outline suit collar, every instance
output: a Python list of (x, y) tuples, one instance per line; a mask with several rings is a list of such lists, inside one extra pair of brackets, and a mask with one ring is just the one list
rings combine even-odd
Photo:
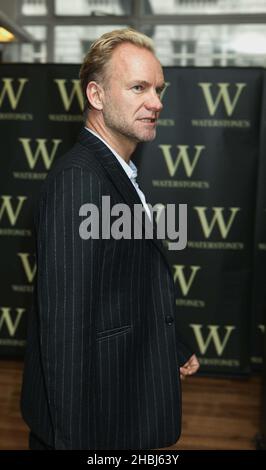
[(101, 136), (91, 129), (87, 127), (85, 127), (86, 130), (91, 133), (95, 136), (107, 146), (112, 153), (117, 159), (126, 173), (128, 177), (132, 180), (135, 180), (137, 176), (137, 169), (134, 163), (133, 163), (130, 159), (128, 163), (104, 140)]
[[(126, 203), (130, 208), (132, 215), (134, 212), (134, 204), (142, 204), (142, 203), (136, 190), (117, 159), (108, 147), (99, 138), (84, 128), (82, 128), (78, 138), (79, 143), (87, 148), (91, 151), (97, 154), (97, 160), (102, 166), (107, 173), (113, 184)], [(156, 238), (156, 232), (154, 228), (153, 234), (153, 238), (150, 239), (156, 246), (163, 256), (163, 257), (172, 276), (171, 269), (162, 242)], [(150, 222), (145, 210), (145, 221), (142, 217), (142, 224), (144, 227), (146, 222), (149, 226)]]
[(100, 163), (107, 172), (109, 177), (112, 181), (116, 188), (122, 196), (125, 201), (130, 207), (134, 204), (140, 204), (141, 201), (135, 189), (121, 165), (115, 156), (109, 148), (100, 139), (90, 132), (83, 127), (80, 134), (78, 139), (80, 143), (96, 153), (98, 162)]

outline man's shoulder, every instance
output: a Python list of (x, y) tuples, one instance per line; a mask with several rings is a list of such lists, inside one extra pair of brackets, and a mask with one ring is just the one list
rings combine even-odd
[[(72, 184), (82, 184), (85, 180), (87, 185), (91, 181), (93, 181), (95, 185), (97, 181), (101, 186), (106, 186), (106, 175), (94, 151), (87, 148), (77, 142), (70, 150), (58, 158), (54, 163), (40, 189), (38, 201), (42, 200), (43, 196), (53, 191), (56, 185), (53, 184), (56, 182), (61, 183), (65, 185), (65, 190), (67, 191), (68, 186)], [(90, 174), (93, 178), (88, 178)]]
[(97, 160), (97, 157), (94, 151), (85, 147), (78, 142), (70, 149), (70, 150), (58, 158), (55, 162), (50, 171), (48, 175), (49, 179), (50, 179), (62, 172), (69, 169), (79, 168), (85, 170), (89, 172), (101, 172), (101, 166)]

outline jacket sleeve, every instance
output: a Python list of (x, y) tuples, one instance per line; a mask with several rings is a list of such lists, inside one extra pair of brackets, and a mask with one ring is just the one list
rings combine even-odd
[(195, 355), (195, 353), (186, 340), (184, 340), (179, 331), (177, 334), (177, 352), (179, 364), (181, 366), (183, 366), (194, 353)]
[(40, 202), (37, 231), (38, 303), (41, 355), (49, 405), (54, 431), (56, 449), (75, 449), (85, 448), (88, 437), (84, 431), (92, 419), (90, 415), (90, 401), (93, 384), (92, 372), (93, 358), (93, 346), (97, 305), (99, 297), (100, 271), (102, 251), (102, 243), (100, 239), (83, 239), (79, 233), (79, 226), (83, 219), (79, 214), (80, 208), (83, 204), (91, 203), (100, 209), (102, 192), (100, 179), (92, 173), (81, 168), (73, 167), (62, 171), (48, 181)]

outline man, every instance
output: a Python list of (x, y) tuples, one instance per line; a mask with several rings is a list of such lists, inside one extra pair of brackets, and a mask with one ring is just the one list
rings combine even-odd
[(31, 448), (74, 449), (148, 449), (164, 447), (176, 442), (180, 434), (181, 406), (179, 369), (182, 377), (194, 373), (199, 367), (197, 359), (180, 340), (176, 326), (175, 290), (170, 268), (159, 240), (140, 238), (84, 237), (80, 235), (81, 214), (88, 203), (98, 208), (102, 221), (102, 198), (109, 196), (112, 206), (125, 203), (132, 211), (135, 204), (142, 204), (149, 218), (150, 214), (144, 195), (135, 181), (136, 169), (130, 158), (138, 142), (149, 141), (156, 136), (156, 122), (162, 107), (160, 95), (164, 87), (164, 79), (162, 69), (153, 51), (151, 39), (129, 28), (105, 34), (93, 44), (82, 65), (80, 75), (86, 106), (86, 123), (75, 146), (55, 164), (47, 179), (42, 192), (36, 222), (37, 250), (37, 282), (33, 315), (29, 322), (29, 332), (22, 395), (22, 414), (31, 430)]

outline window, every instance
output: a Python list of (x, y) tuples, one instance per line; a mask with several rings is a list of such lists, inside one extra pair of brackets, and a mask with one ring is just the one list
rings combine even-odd
[(71, 1), (59, 0), (55, 0), (55, 11), (56, 15), (93, 15), (97, 16), (118, 15), (123, 15), (130, 14), (131, 10), (131, 1), (109, 0), (79, 0)]
[(30, 15), (28, 16), (34, 15), (39, 16), (48, 14), (47, 13), (47, 1), (45, 0), (23, 0), (22, 3), (22, 14), (25, 15)]
[(173, 43), (173, 61), (174, 65), (187, 66), (194, 65), (195, 55), (195, 41), (191, 40), (174, 40)]
[[(127, 25), (135, 27), (154, 39), (156, 52), (163, 65), (196, 66), (266, 66), (266, 0), (71, 0), (17, 0), (19, 14), (18, 23), (30, 31), (36, 39), (35, 43), (30, 45), (12, 44), (4, 46), (3, 61), (7, 57), (9, 61), (30, 61), (80, 63), (92, 41), (107, 31)], [(40, 27), (45, 28), (45, 35), (41, 35)], [(247, 24), (249, 14), (253, 21)]]
[(124, 25), (92, 26), (75, 25), (71, 26), (55, 26), (55, 62), (60, 63), (81, 63), (87, 50), (84, 50), (85, 44), (90, 44), (97, 38), (106, 32), (125, 27)]
[(187, 14), (201, 14), (199, 15), (208, 14), (215, 14), (246, 13), (259, 13), (266, 12), (266, 4), (265, 0), (150, 0), (144, 3), (144, 11), (147, 15), (149, 13), (147, 9), (150, 8), (152, 13), (156, 15)]

